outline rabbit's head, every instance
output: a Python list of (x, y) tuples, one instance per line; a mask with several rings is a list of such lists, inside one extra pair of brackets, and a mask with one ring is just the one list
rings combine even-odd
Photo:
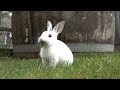
[(60, 34), (62, 32), (64, 27), (65, 21), (60, 21), (52, 30), (52, 24), (49, 20), (47, 23), (47, 31), (44, 31), (40, 37), (38, 38), (38, 42), (42, 48), (42, 46), (44, 46), (48, 45), (52, 45), (56, 42), (58, 34)]

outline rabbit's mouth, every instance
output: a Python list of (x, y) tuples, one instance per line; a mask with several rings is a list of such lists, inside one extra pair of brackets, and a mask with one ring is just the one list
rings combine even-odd
[(40, 40), (39, 44), (41, 47), (47, 44), (46, 43), (46, 42), (42, 40)]
[(43, 45), (46, 43), (43, 41), (41, 41), (40, 44)]

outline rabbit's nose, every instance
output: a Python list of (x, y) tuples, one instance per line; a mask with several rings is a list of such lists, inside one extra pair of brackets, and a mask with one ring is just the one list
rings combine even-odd
[(43, 39), (39, 39), (38, 42), (39, 43), (44, 44), (45, 41)]
[(38, 43), (40, 46), (41, 47), (45, 45), (45, 41), (41, 39), (40, 40)]
[(44, 40), (40, 39), (40, 43), (44, 43)]

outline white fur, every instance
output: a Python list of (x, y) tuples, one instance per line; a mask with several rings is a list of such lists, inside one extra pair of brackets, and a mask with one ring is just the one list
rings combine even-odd
[[(41, 47), (40, 56), (42, 59), (42, 63), (46, 65), (47, 64), (54, 67), (59, 64), (71, 65), (73, 62), (73, 55), (71, 51), (67, 45), (63, 42), (59, 40), (57, 40), (57, 35), (62, 32), (62, 31), (64, 27), (65, 22), (63, 21), (59, 22), (52, 30), (52, 25), (50, 21), (48, 21), (47, 24), (47, 31), (44, 31), (40, 37), (38, 39), (38, 43), (39, 43)], [(53, 37), (48, 37), (49, 35), (50, 33), (52, 36)], [(44, 42), (42, 45), (42, 41)]]

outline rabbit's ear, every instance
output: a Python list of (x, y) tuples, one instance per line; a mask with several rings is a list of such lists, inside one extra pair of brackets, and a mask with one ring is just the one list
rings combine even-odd
[(49, 20), (47, 23), (47, 31), (52, 31), (52, 24)]
[(53, 31), (57, 33), (58, 34), (62, 32), (64, 27), (65, 21), (60, 21), (53, 29)]

